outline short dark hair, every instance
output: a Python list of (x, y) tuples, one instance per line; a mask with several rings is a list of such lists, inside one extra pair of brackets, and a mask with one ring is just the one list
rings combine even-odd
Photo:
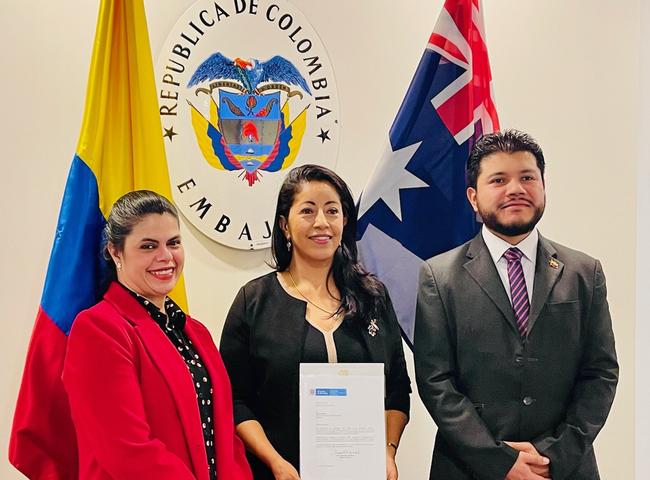
[(123, 250), (126, 237), (130, 234), (135, 226), (148, 214), (161, 214), (168, 213), (178, 220), (178, 213), (176, 207), (165, 197), (155, 192), (148, 190), (137, 190), (126, 193), (116, 201), (111, 208), (103, 233), (104, 239), (102, 253), (107, 265), (104, 282), (105, 286), (117, 278), (115, 265), (108, 251), (108, 243), (112, 244), (119, 252)]
[(467, 162), (467, 184), (469, 187), (476, 188), (480, 169), (481, 161), (487, 156), (494, 153), (503, 152), (507, 153), (524, 152), (529, 152), (534, 155), (538, 167), (541, 173), (542, 181), (544, 180), (545, 162), (543, 153), (541, 148), (534, 138), (528, 134), (514, 129), (510, 129), (502, 131), (483, 135), (473, 146)]
[(292, 256), (292, 250), (287, 248), (287, 240), (280, 226), (280, 217), (287, 219), (296, 195), (304, 184), (311, 182), (325, 182), (331, 185), (339, 196), (346, 222), (343, 228), (341, 246), (336, 250), (330, 272), (342, 297), (341, 307), (351, 317), (365, 324), (385, 310), (386, 306), (384, 286), (375, 276), (367, 272), (359, 262), (356, 240), (357, 226), (357, 210), (351, 193), (346, 183), (333, 171), (320, 165), (308, 164), (294, 168), (289, 172), (280, 188), (274, 220), (271, 248), (276, 271), (284, 271), (289, 268)]

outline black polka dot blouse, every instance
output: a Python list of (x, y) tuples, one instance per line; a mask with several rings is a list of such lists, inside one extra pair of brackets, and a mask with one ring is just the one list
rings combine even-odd
[(164, 300), (165, 314), (159, 308), (146, 298), (123, 286), (147, 311), (160, 327), (175, 347), (185, 362), (192, 378), (196, 393), (202, 426), (203, 435), (208, 462), (209, 476), (211, 480), (216, 480), (215, 450), (214, 439), (212, 394), (213, 390), (211, 381), (207, 370), (203, 364), (191, 341), (184, 335), (184, 328), (186, 321), (186, 316), (179, 306), (168, 297)]

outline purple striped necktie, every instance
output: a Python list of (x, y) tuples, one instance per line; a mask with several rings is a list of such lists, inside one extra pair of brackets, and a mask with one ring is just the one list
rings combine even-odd
[(521, 261), (523, 254), (518, 248), (512, 247), (507, 250), (503, 255), (507, 262), (507, 270), (511, 294), (511, 300), (518, 329), (522, 338), (526, 338), (528, 318), (530, 311), (530, 304), (522, 266)]

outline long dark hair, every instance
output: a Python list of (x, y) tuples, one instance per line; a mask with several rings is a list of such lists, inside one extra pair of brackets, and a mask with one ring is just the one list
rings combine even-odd
[(275, 269), (280, 272), (288, 269), (292, 256), (292, 251), (287, 248), (287, 240), (280, 226), (281, 217), (287, 219), (295, 197), (304, 184), (311, 182), (325, 182), (331, 185), (340, 197), (344, 216), (347, 220), (343, 229), (341, 244), (336, 250), (328, 277), (332, 275), (334, 281), (341, 294), (341, 309), (345, 311), (347, 316), (365, 325), (384, 312), (386, 308), (385, 289), (383, 285), (376, 277), (365, 270), (358, 260), (356, 240), (357, 220), (357, 212), (351, 192), (345, 182), (333, 171), (322, 166), (309, 164), (292, 169), (285, 179), (279, 191), (272, 233), (272, 253)]
[(178, 213), (176, 207), (165, 197), (155, 192), (148, 190), (136, 190), (125, 194), (114, 203), (109, 214), (103, 233), (104, 238), (102, 252), (106, 264), (104, 270), (101, 292), (106, 290), (112, 281), (117, 280), (116, 266), (107, 249), (110, 242), (119, 252), (123, 250), (126, 237), (131, 234), (134, 227), (148, 214), (161, 214), (168, 213), (178, 220)]

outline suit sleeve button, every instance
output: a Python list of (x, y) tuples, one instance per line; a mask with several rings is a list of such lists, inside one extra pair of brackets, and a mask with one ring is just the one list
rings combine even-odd
[(519, 365), (523, 364), (524, 360), (524, 358), (522, 356), (518, 355), (516, 356), (515, 357), (515, 362), (518, 366)]
[(535, 399), (529, 396), (525, 396), (522, 401), (525, 406), (530, 406), (533, 402), (534, 404)]

